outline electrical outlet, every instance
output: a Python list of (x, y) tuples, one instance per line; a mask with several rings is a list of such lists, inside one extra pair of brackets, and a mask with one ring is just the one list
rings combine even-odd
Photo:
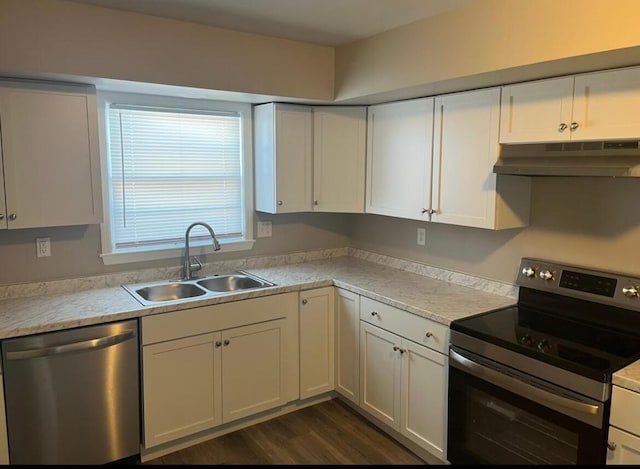
[(51, 256), (50, 238), (36, 238), (37, 257), (47, 257)]
[(258, 221), (257, 226), (257, 236), (260, 237), (271, 237), (272, 235), (272, 222), (270, 221)]
[(421, 246), (425, 246), (426, 242), (426, 229), (424, 228), (417, 228), (417, 244)]

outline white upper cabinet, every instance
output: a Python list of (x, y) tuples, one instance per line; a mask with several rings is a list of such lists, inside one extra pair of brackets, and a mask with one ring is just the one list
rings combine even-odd
[(308, 106), (274, 103), (268, 103), (254, 107), (255, 166), (256, 210), (271, 213), (283, 213), (312, 211), (312, 108)]
[(100, 169), (95, 92), (94, 87), (63, 85), (37, 85), (14, 82), (0, 82), (0, 102), (1, 154), (4, 171), (4, 190), (0, 199), (0, 227), (9, 229), (74, 225), (95, 224), (102, 222), (102, 206), (100, 188)]
[(317, 107), (313, 108), (314, 136), (313, 167), (314, 185), (313, 210), (321, 212), (341, 212), (364, 213), (366, 141), (366, 107), (331, 107)]
[(431, 157), (433, 138), (433, 112), (434, 98), (422, 98), (413, 100), (370, 106), (368, 112), (367, 157), (367, 180), (365, 212), (418, 220), (428, 220), (428, 204), (431, 191)]
[(435, 101), (435, 116), (433, 174), (433, 185), (431, 203), (431, 221), (482, 228), (499, 229), (527, 226), (529, 218), (530, 192), (530, 178), (511, 176), (498, 176), (492, 171), (499, 154), (498, 140), (500, 109), (500, 88), (481, 90), (438, 96)]
[(634, 139), (640, 138), (640, 116), (637, 110), (640, 105), (640, 67), (582, 74), (573, 76), (515, 84), (503, 87), (501, 110), (500, 143), (523, 143)]

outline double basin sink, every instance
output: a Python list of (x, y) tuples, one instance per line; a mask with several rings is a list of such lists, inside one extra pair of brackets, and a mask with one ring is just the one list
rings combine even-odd
[(178, 302), (194, 299), (201, 299), (235, 292), (269, 287), (275, 284), (242, 271), (234, 271), (229, 273), (217, 274), (204, 277), (200, 277), (189, 280), (161, 281), (123, 285), (124, 289), (130, 293), (134, 298), (144, 305), (154, 305)]

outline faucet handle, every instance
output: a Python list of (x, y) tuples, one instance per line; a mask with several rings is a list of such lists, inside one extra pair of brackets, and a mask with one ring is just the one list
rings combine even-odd
[(191, 256), (190, 258), (190, 262), (189, 267), (191, 272), (196, 271), (198, 271), (202, 269), (202, 265), (198, 258), (195, 256)]

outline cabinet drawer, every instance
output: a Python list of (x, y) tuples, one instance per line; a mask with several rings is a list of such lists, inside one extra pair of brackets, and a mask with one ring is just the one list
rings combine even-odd
[(612, 388), (612, 399), (610, 420), (610, 424), (634, 434), (640, 435), (640, 421), (637, 417), (640, 413), (640, 394), (615, 385)]
[(449, 342), (449, 328), (444, 325), (397, 308), (366, 297), (361, 297), (360, 310), (360, 319), (413, 341), (444, 354), (448, 353), (447, 349)]

